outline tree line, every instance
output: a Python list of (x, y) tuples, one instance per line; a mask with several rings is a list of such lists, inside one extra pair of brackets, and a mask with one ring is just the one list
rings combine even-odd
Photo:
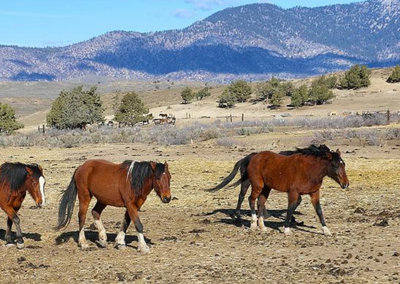
[[(284, 97), (290, 97), (292, 106), (297, 108), (306, 105), (323, 104), (335, 97), (331, 89), (357, 89), (370, 86), (370, 71), (366, 66), (354, 65), (340, 78), (334, 75), (320, 77), (313, 81), (310, 86), (304, 85), (297, 87), (291, 82), (282, 81), (274, 77), (267, 81), (258, 83), (253, 89), (248, 82), (241, 80), (233, 82), (223, 90), (222, 94), (218, 98), (218, 107), (231, 108), (237, 103), (247, 102), (254, 91), (257, 100), (267, 102), (273, 109), (282, 106)], [(50, 111), (46, 118), (48, 126), (58, 129), (66, 129), (83, 128), (88, 124), (101, 123), (105, 122), (103, 105), (96, 87), (92, 87), (88, 90), (84, 90), (82, 86), (78, 86), (69, 91), (62, 91), (54, 102)], [(113, 108), (116, 122), (126, 124), (134, 124), (149, 119), (149, 110), (135, 91), (124, 94), (121, 101), (118, 96), (114, 96)], [(7, 104), (0, 104), (0, 132), (9, 134), (25, 126), (16, 120), (15, 110)], [(210, 88), (206, 87), (195, 93), (191, 88), (187, 87), (180, 93), (184, 103), (188, 103), (194, 99), (201, 100), (211, 95)], [(400, 66), (396, 66), (387, 80), (388, 83), (400, 83)]]

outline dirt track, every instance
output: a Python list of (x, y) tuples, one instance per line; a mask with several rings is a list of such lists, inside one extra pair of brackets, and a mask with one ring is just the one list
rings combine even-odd
[[(247, 201), (243, 205), (243, 220), (238, 221), (229, 217), (236, 205), (238, 189), (224, 189), (214, 194), (202, 190), (214, 185), (229, 172), (236, 161), (252, 150), (248, 149), (241, 152), (236, 149), (211, 149), (208, 145), (161, 147), (126, 145), (100, 145), (74, 149), (12, 148), (2, 149), (0, 155), (1, 161), (39, 162), (45, 169), (49, 205), (42, 209), (31, 208), (33, 202), (29, 196), (20, 211), (20, 215), (26, 246), (24, 250), (0, 247), (0, 283), (113, 283), (130, 281), (157, 283), (295, 283), (400, 283), (400, 183), (399, 170), (400, 158), (395, 150), (374, 148), (361, 149), (353, 155), (350, 147), (342, 149), (347, 166), (347, 171), (350, 181), (350, 190), (344, 191), (330, 180), (325, 180), (322, 191), (322, 204), (327, 223), (334, 236), (329, 237), (323, 236), (309, 200), (306, 196), (296, 215), (297, 220), (305, 223), (293, 230), (294, 234), (286, 238), (282, 232), (286, 195), (273, 192), (266, 205), (273, 216), (266, 220), (267, 233), (248, 231), (250, 218)], [(103, 214), (103, 221), (108, 232), (108, 248), (102, 249), (96, 245), (97, 235), (91, 215), (86, 222), (86, 235), (90, 244), (89, 251), (81, 251), (77, 244), (77, 220), (76, 216), (64, 232), (56, 232), (51, 229), (56, 223), (58, 195), (67, 185), (75, 168), (87, 158), (103, 158), (118, 162), (128, 159), (169, 161), (173, 179), (170, 187), (175, 200), (163, 205), (153, 192), (140, 213), (147, 242), (151, 244), (151, 255), (141, 255), (136, 250), (137, 240), (133, 225), (129, 228), (127, 238), (128, 248), (124, 250), (113, 249), (113, 243), (125, 210), (120, 208), (107, 208)], [(4, 245), (5, 214), (1, 212), (3, 220), (0, 224), (0, 240)]]

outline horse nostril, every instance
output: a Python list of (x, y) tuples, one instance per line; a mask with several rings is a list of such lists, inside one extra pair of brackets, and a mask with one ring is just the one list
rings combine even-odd
[(164, 203), (169, 203), (171, 199), (171, 197), (164, 197), (163, 200)]

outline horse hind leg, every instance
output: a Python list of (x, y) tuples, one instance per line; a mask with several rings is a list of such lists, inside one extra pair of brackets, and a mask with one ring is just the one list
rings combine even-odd
[(265, 208), (265, 204), (270, 193), (271, 189), (265, 186), (261, 194), (258, 199), (258, 225), (260, 229), (262, 232), (266, 232), (267, 230), (267, 229), (264, 224)]
[(240, 218), (241, 214), (241, 206), (243, 202), (248, 189), (250, 186), (250, 181), (248, 180), (246, 180), (241, 183), (241, 190), (239, 194), (238, 199), (237, 206), (234, 215), (236, 218)]
[(79, 238), (78, 242), (79, 246), (83, 249), (87, 249), (89, 246), (86, 239), (84, 229), (85, 222), (88, 209), (91, 198), (91, 197), (88, 190), (87, 192), (88, 194), (83, 195), (79, 195), (79, 191), (78, 190), (79, 206), (78, 218), (79, 222)]
[(256, 230), (257, 228), (257, 217), (256, 213), (255, 204), (257, 199), (260, 195), (262, 191), (262, 187), (258, 186), (256, 186), (252, 184), (252, 190), (251, 194), (248, 199), (249, 200), (249, 204), (251, 211), (251, 222), (250, 229), (252, 230)]
[(294, 212), (298, 205), (299, 195), (297, 192), (289, 192), (288, 197), (288, 206), (287, 213), (284, 224), (284, 234), (287, 236), (291, 235), (292, 233), (290, 229), (290, 222)]
[(92, 210), (92, 215), (95, 221), (95, 224), (98, 230), (99, 244), (101, 247), (105, 248), (107, 244), (107, 236), (106, 231), (101, 220), (101, 214), (104, 209), (107, 206), (99, 202), (98, 201)]

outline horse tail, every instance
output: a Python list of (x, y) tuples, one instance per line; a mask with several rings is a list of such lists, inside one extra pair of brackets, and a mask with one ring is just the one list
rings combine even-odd
[(238, 180), (233, 184), (229, 187), (235, 188), (233, 187), (236, 187), (245, 181), (248, 180), (248, 175), (247, 168), (251, 160), (257, 153), (251, 153), (243, 159), (243, 161), (240, 167), (241, 176), (239, 180)]
[[(205, 191), (211, 192), (215, 192), (226, 186), (229, 182), (231, 182), (236, 175), (240, 167), (242, 173), (243, 166), (245, 165), (246, 173), (246, 178), (247, 176), (247, 167), (251, 159), (251, 157), (256, 153), (253, 153), (240, 160), (236, 163), (232, 171), (220, 184), (213, 188), (209, 189), (208, 189)], [(241, 177), (235, 184), (240, 184), (240, 183), (242, 179)], [(243, 178), (243, 173), (242, 176)]]
[(56, 228), (56, 230), (60, 230), (60, 229), (65, 227), (70, 223), (77, 195), (77, 189), (75, 179), (75, 175), (77, 170), (76, 169), (72, 177), (69, 185), (66, 190), (65, 190), (60, 194), (62, 195), (59, 208), (58, 217), (58, 224)]

